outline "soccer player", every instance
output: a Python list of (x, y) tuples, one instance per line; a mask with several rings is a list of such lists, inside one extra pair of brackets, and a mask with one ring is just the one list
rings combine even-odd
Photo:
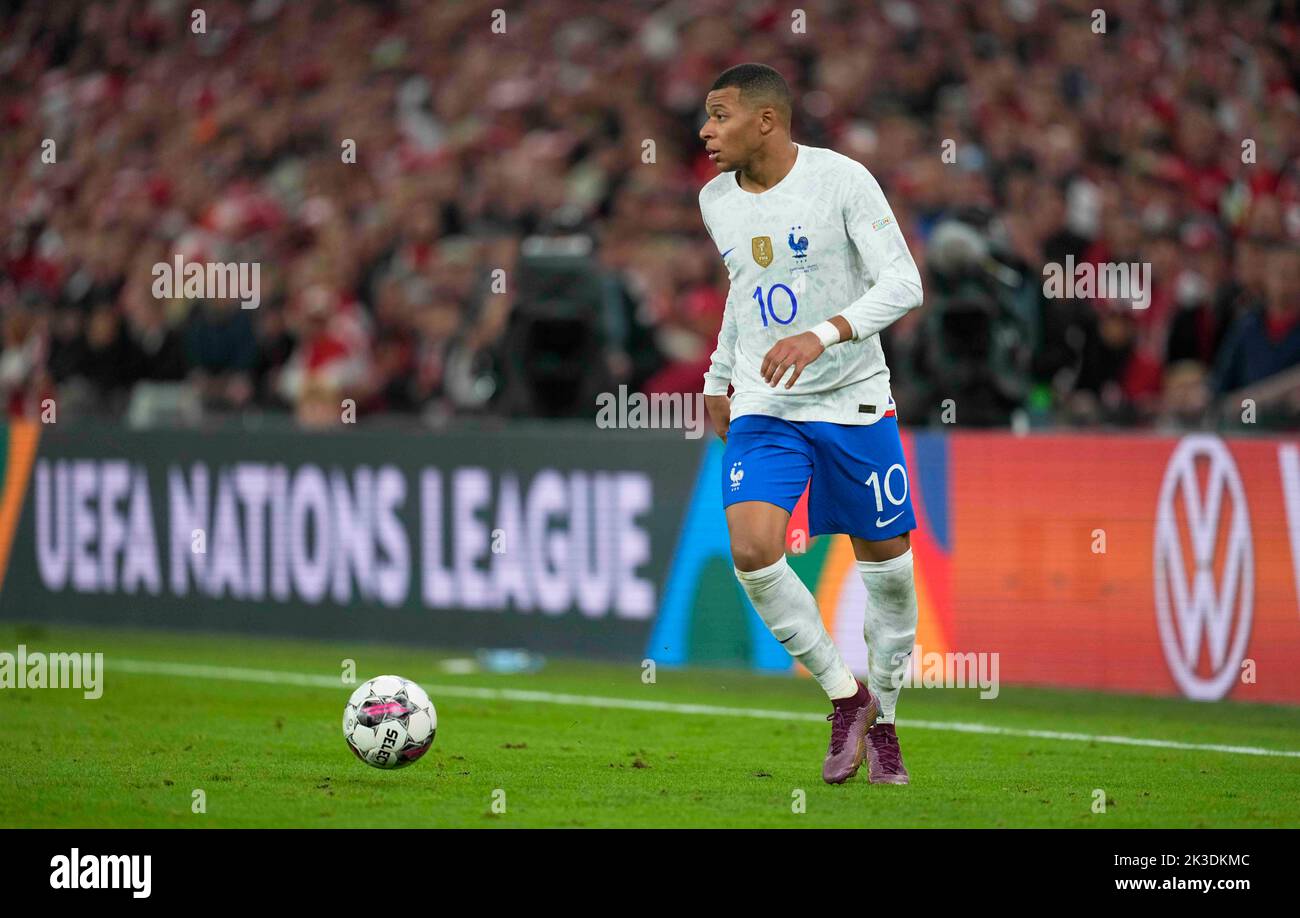
[[(705, 402), (716, 430), (726, 443), (721, 482), (736, 576), (770, 631), (810, 672), (833, 702), (831, 738), (822, 771), (826, 783), (843, 783), (855, 774), (866, 755), (871, 783), (908, 784), (894, 725), (901, 673), (913, 649), (917, 619), (910, 532), (915, 526), (909, 483), (879, 332), (922, 302), (921, 278), (878, 182), (860, 163), (831, 150), (794, 143), (791, 138), (791, 92), (779, 73), (766, 65), (742, 63), (720, 75), (704, 101), (708, 119), (698, 134), (721, 173), (702, 188), (699, 199), (703, 220), (728, 270), (730, 286), (716, 350), (704, 381)], [(827, 631), (814, 597), (785, 561), (785, 541), (790, 515), (807, 485), (810, 534), (849, 534), (868, 597), (865, 619), (869, 688), (853, 675)]]

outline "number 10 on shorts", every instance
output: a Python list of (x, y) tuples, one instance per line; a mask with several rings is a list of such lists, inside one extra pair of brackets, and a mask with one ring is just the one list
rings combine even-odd
[[(884, 512), (884, 503), (881, 496), (887, 499), (891, 505), (900, 506), (905, 502), (908, 492), (908, 482), (905, 468), (900, 463), (895, 463), (888, 468), (884, 477), (883, 492), (878, 472), (873, 472), (864, 483), (873, 490), (878, 514)], [(896, 470), (901, 477), (902, 493), (897, 498), (894, 494), (894, 485), (892, 477)]]

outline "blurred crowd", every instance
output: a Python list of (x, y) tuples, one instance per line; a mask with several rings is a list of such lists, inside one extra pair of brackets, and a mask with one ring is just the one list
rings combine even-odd
[[(799, 3), (799, 15), (773, 2), (499, 2), (215, 0), (197, 7), (168, 0), (117, 2), (0, 3), (0, 379), (10, 415), (39, 416), (45, 398), (69, 413), (123, 413), (144, 388), (184, 387), (209, 412), (290, 411), (305, 425), (336, 423), (344, 398), (362, 415), (594, 414), (590, 399), (540, 403), (534, 366), (545, 364), (545, 335), (518, 331), (522, 312), (546, 305), (523, 281), (531, 237), (591, 239), (584, 269), (594, 280), (591, 350), (559, 356), (596, 385), (697, 393), (721, 320), (727, 278), (698, 217), (697, 190), (716, 173), (697, 137), (708, 87), (728, 65), (759, 60), (781, 70), (795, 90), (794, 139), (861, 160), (882, 183), (926, 279), (926, 304), (884, 336), (901, 416), (910, 422), (1206, 425), (1245, 393), (1258, 400), (1262, 420), (1294, 423), (1300, 404), (1300, 13), (1292, 0), (1082, 2), (906, 0)], [(1043, 265), (1075, 261), (1150, 263), (1153, 280), (1146, 309), (1118, 299), (1044, 297)], [(154, 295), (154, 264), (185, 262), (260, 263), (261, 303)]]

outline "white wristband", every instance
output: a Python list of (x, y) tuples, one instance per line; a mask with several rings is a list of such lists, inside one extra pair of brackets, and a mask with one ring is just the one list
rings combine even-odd
[(819, 338), (824, 348), (828, 348), (834, 344), (839, 343), (841, 332), (831, 321), (827, 320), (814, 327), (811, 331)]

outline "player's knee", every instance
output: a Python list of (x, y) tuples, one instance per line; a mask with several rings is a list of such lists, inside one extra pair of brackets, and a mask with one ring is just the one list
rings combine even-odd
[(741, 571), (756, 571), (776, 563), (784, 554), (784, 546), (780, 544), (773, 545), (767, 544), (760, 540), (747, 538), (733, 539), (731, 547), (734, 566)]
[(906, 553), (910, 548), (910, 531), (888, 540), (870, 541), (852, 536), (852, 543), (857, 560), (879, 563), (892, 560)]

